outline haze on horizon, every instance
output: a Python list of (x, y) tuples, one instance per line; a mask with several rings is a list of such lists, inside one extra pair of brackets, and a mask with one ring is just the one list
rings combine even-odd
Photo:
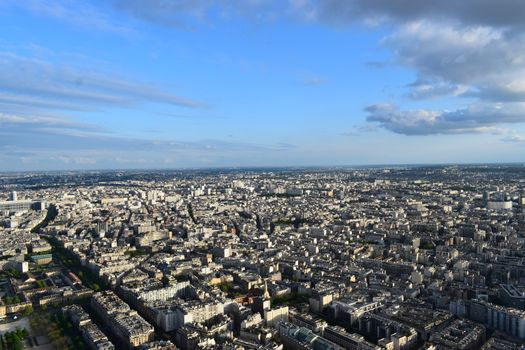
[(525, 149), (525, 2), (520, 0), (238, 0), (24, 0), (4, 0), (0, 2), (0, 171), (32, 170), (281, 166), (524, 162)]

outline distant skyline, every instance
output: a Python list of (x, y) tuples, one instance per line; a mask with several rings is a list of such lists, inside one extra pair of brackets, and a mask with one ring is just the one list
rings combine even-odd
[(0, 171), (45, 170), (246, 167), (329, 166), (391, 164), (509, 163), (525, 161), (525, 2), (518, 0), (236, 0), (56, 0), (5, 0), (0, 2)]

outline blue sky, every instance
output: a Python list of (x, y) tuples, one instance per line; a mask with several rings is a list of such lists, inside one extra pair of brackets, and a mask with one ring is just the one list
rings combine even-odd
[(174, 168), (239, 166), (285, 166), (432, 163), (522, 162), (525, 148), (525, 58), (525, 4), (518, 0), (419, 1), (357, 0), (63, 0), (3, 0), (0, 9), (0, 171), (127, 168)]

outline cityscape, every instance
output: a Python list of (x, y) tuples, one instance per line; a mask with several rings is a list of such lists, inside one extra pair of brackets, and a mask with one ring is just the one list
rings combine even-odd
[[(188, 171), (110, 171), (34, 173), (5, 173), (1, 175), (0, 224), (2, 288), (0, 315), (27, 333), (16, 340), (25, 346), (97, 349), (403, 349), (519, 349), (525, 342), (525, 169), (524, 165), (415, 166), (411, 167), (268, 169), (224, 169)], [(7, 336), (2, 337), (3, 346), (10, 344)]]
[(0, 350), (525, 350), (525, 0), (0, 0)]

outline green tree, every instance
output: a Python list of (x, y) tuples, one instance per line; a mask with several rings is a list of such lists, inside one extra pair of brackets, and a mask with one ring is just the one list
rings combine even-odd
[(24, 310), (22, 314), (25, 316), (28, 316), (32, 314), (34, 310), (33, 311), (33, 307), (34, 306), (30, 305), (28, 306), (27, 306)]

